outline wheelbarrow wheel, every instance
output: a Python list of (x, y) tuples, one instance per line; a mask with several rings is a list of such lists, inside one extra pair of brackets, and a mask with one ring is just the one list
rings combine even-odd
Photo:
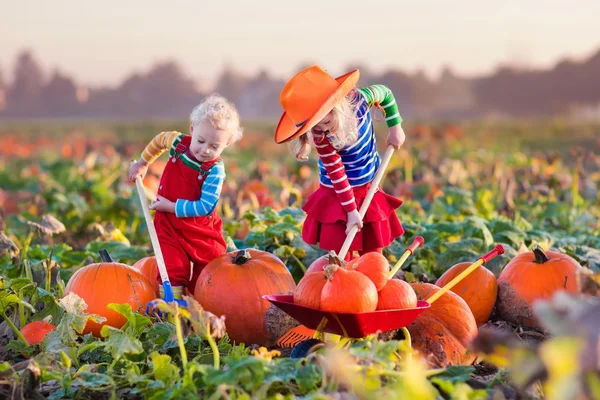
[(295, 346), (290, 354), (290, 358), (303, 358), (316, 351), (324, 347), (325, 343), (318, 339), (311, 338), (301, 342)]

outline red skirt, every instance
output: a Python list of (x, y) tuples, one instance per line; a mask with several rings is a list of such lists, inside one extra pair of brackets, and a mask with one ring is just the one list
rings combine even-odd
[[(314, 193), (310, 195), (302, 209), (306, 212), (307, 216), (302, 229), (302, 236), (304, 241), (309, 244), (318, 244), (321, 249), (339, 252), (346, 238), (345, 232), (346, 228), (347, 213), (342, 207), (334, 189), (326, 187), (321, 185)], [(350, 247), (350, 251), (369, 251), (389, 245), (393, 240), (403, 234), (404, 230), (394, 210), (402, 205), (401, 200), (378, 189), (375, 193), (363, 220), (363, 228), (356, 235)], [(354, 197), (359, 210), (371, 184), (369, 183), (358, 187), (353, 187)]]

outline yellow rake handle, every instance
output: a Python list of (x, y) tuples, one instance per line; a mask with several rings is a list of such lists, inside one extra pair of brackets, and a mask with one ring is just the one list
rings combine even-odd
[(475, 262), (438, 291), (426, 300), (430, 305), (444, 294), (457, 284), (468, 275), (480, 266), (485, 264), (493, 258), (499, 255), (504, 253), (504, 248), (500, 243), (491, 251), (485, 255), (481, 257)]
[(396, 273), (401, 267), (409, 256), (420, 246), (424, 244), (424, 240), (422, 236), (417, 236), (414, 240), (412, 244), (408, 247), (389, 273), (388, 279), (392, 279)]

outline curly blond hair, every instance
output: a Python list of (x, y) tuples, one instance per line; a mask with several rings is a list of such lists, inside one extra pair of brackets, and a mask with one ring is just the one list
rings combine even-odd
[(190, 114), (190, 123), (194, 128), (204, 121), (209, 121), (214, 128), (230, 132), (232, 136), (232, 143), (241, 139), (243, 134), (243, 130), (240, 126), (240, 118), (237, 110), (235, 106), (225, 98), (217, 93), (213, 93), (207, 97), (204, 101), (195, 107)]

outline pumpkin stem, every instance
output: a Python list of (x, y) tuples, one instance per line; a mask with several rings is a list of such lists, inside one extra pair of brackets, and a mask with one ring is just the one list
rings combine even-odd
[(99, 249), (99, 254), (102, 261), (108, 263), (113, 263), (115, 262), (110, 255), (106, 249), (101, 249), (100, 251)]
[(333, 276), (339, 267), (338, 265), (334, 264), (329, 264), (324, 267), (325, 276), (328, 281), (331, 281), (333, 278)]
[(328, 255), (328, 261), (330, 265), (335, 265), (340, 267), (344, 267), (345, 262), (335, 255), (335, 252), (331, 251), (330, 251)]
[(246, 249), (242, 249), (244, 250), (241, 250), (233, 257), (232, 262), (237, 265), (242, 265), (249, 261), (252, 258), (250, 252)]
[(539, 245), (535, 245), (533, 249), (533, 252), (535, 256), (535, 262), (538, 264), (543, 264), (549, 261), (550, 260), (543, 250)]

